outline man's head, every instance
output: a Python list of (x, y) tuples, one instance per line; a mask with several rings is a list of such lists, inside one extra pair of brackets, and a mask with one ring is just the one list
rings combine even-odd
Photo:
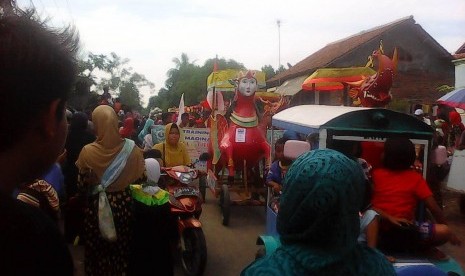
[(275, 158), (280, 161), (284, 160), (284, 148), (285, 142), (288, 140), (285, 138), (279, 138), (275, 143)]
[(422, 109), (416, 109), (414, 113), (414, 115), (418, 118), (422, 118), (424, 117), (424, 113)]
[[(23, 11), (16, 9), (12, 12), (2, 12), (0, 6), (0, 103), (2, 107), (0, 111), (0, 124), (2, 128), (0, 135), (0, 155), (7, 156), (21, 153), (24, 149), (24, 144), (29, 143), (31, 148), (27, 149), (31, 164), (21, 164), (24, 168), (25, 174), (22, 178), (34, 177), (41, 173), (51, 165), (63, 149), (67, 128), (65, 113), (65, 106), (68, 95), (74, 84), (76, 73), (76, 56), (78, 39), (73, 30), (69, 28), (61, 32), (49, 28), (39, 20), (33, 11)], [(10, 120), (13, 113), (17, 120)]]
[(163, 112), (161, 116), (163, 124), (165, 125), (171, 123), (172, 123), (173, 119), (172, 121), (172, 114), (168, 112), (164, 113)]
[(187, 113), (183, 113), (181, 116), (181, 123), (186, 124), (190, 123), (189, 122), (189, 114)]

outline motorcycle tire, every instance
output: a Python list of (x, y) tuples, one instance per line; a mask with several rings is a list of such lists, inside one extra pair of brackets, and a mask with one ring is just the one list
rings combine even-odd
[(465, 215), (465, 196), (464, 194), (460, 194), (459, 199), (459, 208), (461, 215)]
[(181, 235), (181, 239), (183, 239), (184, 248), (181, 248), (181, 261), (184, 275), (189, 276), (194, 276), (203, 275), (206, 266), (207, 258), (207, 250), (205, 237), (203, 232), (201, 228), (186, 228)]
[(199, 178), (199, 191), (202, 197), (203, 202), (205, 203), (206, 201), (206, 196), (207, 180), (207, 176), (205, 175), (201, 175)]
[(220, 198), (220, 205), (223, 219), (221, 223), (225, 226), (229, 225), (231, 204), (229, 190), (228, 185), (223, 184), (221, 189)]

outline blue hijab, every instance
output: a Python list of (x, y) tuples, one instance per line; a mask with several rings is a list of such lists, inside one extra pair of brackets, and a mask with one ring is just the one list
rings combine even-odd
[(154, 124), (154, 121), (151, 119), (147, 119), (143, 128), (138, 135), (139, 140), (142, 142), (144, 141), (144, 137), (150, 132), (151, 128)]
[(326, 149), (324, 150), (314, 150), (301, 155), (290, 167), (284, 180), (283, 189), (277, 221), (277, 229), (283, 245), (274, 252), (256, 261), (243, 271), (241, 275), (395, 275), (393, 267), (379, 251), (357, 244), (357, 238), (359, 234), (359, 210), (362, 204), (364, 179), (363, 173), (357, 163), (337, 151)]

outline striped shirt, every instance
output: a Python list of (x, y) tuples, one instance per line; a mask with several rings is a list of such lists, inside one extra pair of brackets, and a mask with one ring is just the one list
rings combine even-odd
[(17, 194), (17, 199), (35, 207), (42, 209), (48, 213), (54, 218), (57, 218), (59, 211), (59, 199), (56, 190), (49, 183), (44, 180), (36, 180), (36, 181), (21, 188), (18, 195)]

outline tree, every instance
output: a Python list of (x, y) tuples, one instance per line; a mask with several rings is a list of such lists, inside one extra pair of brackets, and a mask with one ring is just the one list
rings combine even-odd
[(262, 67), (261, 70), (262, 71), (265, 73), (265, 79), (267, 80), (271, 78), (276, 75), (276, 73), (274, 69), (271, 65), (266, 65)]
[[(182, 53), (180, 58), (173, 58), (174, 68), (169, 69), (167, 72), (167, 79), (165, 82), (165, 87), (161, 89), (157, 95), (150, 98), (147, 109), (151, 109), (155, 107), (159, 107), (165, 110), (170, 107), (177, 107), (179, 103), (182, 94), (184, 94), (185, 105), (194, 105), (205, 99), (207, 91), (207, 86), (206, 82), (208, 75), (212, 72), (215, 59), (208, 59), (203, 66), (196, 65), (195, 62), (191, 62), (187, 54)], [(245, 69), (242, 64), (233, 60), (219, 59), (216, 60), (219, 69)]]
[(105, 84), (109, 86), (111, 90), (116, 92), (116, 97), (120, 97), (121, 102), (136, 110), (142, 110), (142, 106), (140, 94), (140, 89), (145, 87), (146, 89), (153, 90), (155, 85), (146, 79), (144, 75), (134, 72), (132, 67), (129, 66), (129, 59), (119, 57), (117, 54), (112, 52), (109, 56), (102, 54), (94, 54), (90, 52), (84, 59), (79, 60), (78, 65), (79, 71), (78, 76), (79, 80), (76, 86), (75, 93), (71, 95), (70, 102), (75, 102), (80, 98), (80, 106), (85, 105), (83, 98), (87, 98), (88, 104), (84, 109), (88, 109), (91, 104), (89, 100), (95, 100), (96, 94), (98, 97), (97, 91), (91, 91), (92, 86), (98, 91), (102, 89)]
[(288, 69), (285, 69), (283, 65), (279, 65), (281, 66), (276, 70), (276, 74), (278, 74), (287, 70)]

